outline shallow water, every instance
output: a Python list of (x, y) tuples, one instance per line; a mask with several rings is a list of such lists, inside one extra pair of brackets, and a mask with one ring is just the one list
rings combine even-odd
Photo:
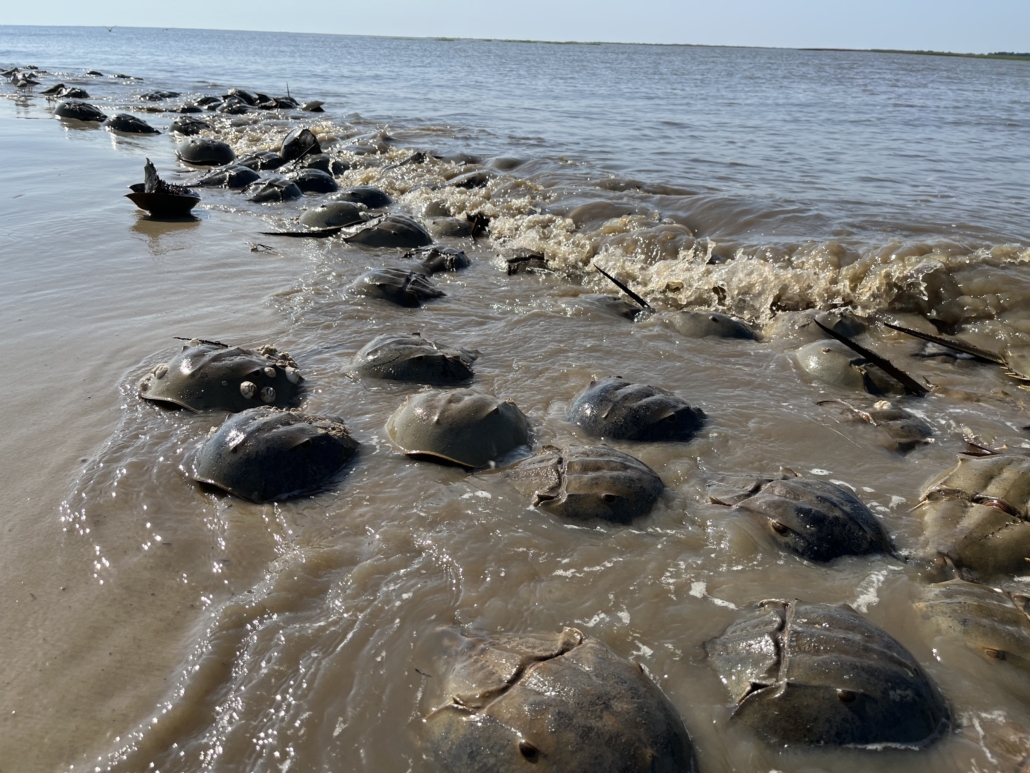
[[(347, 294), (349, 282), (369, 267), (408, 264), (396, 251), (264, 236), (318, 201), (256, 206), (235, 193), (204, 190), (197, 223), (149, 222), (121, 196), (149, 156), (169, 180), (183, 181), (170, 134), (135, 139), (53, 120), (46, 98), (0, 84), (0, 143), (5, 148), (0, 235), (5, 359), (13, 373), (0, 456), (4, 474), (0, 612), (8, 670), (0, 700), (0, 770), (424, 770), (417, 744), (421, 695), (434, 670), (441, 625), (533, 633), (574, 625), (643, 664), (681, 712), (704, 770), (992, 770), (1013, 767), (1028, 747), (1030, 681), (1010, 664), (990, 662), (923, 627), (911, 609), (922, 587), (917, 564), (884, 557), (850, 558), (822, 567), (781, 553), (752, 521), (709, 503), (703, 484), (716, 473), (793, 471), (848, 484), (872, 507), (903, 552), (919, 554), (923, 529), (914, 507), (924, 482), (954, 463), (967, 432), (995, 444), (1028, 448), (1026, 395), (996, 367), (913, 357), (923, 344), (879, 328), (862, 340), (939, 389), (926, 398), (900, 400), (935, 426), (936, 442), (901, 458), (882, 448), (875, 429), (846, 422), (817, 401), (855, 396), (811, 381), (791, 356), (804, 341), (780, 327), (792, 310), (846, 306), (864, 314), (924, 315), (986, 347), (1024, 352), (1030, 339), (1030, 238), (1025, 219), (1027, 72), (1023, 63), (837, 53), (350, 38), (212, 32), (1, 28), (0, 62), (44, 67), (43, 82), (82, 83), (106, 112), (129, 108), (164, 131), (175, 114), (145, 111), (139, 93), (169, 87), (194, 95), (239, 86), (326, 100), (328, 113), (224, 117), (217, 129), (238, 151), (275, 146), (290, 126), (310, 123), (333, 153), (356, 164), (342, 181), (381, 185), (408, 214), (482, 212), (493, 218), (489, 239), (451, 241), (475, 261), (468, 271), (433, 278), (448, 295), (420, 309), (398, 309)], [(612, 443), (655, 468), (668, 488), (651, 515), (623, 528), (565, 523), (532, 508), (496, 473), (471, 474), (398, 456), (384, 435), (384, 420), (414, 387), (353, 380), (347, 373), (352, 355), (378, 333), (414, 331), (480, 352), (475, 385), (516, 402), (532, 422), (534, 447), (587, 439), (563, 419), (566, 407), (593, 376), (617, 375), (670, 389), (704, 409), (710, 422), (689, 444)], [(700, 646), (761, 598), (850, 603), (909, 647), (947, 696), (958, 727), (923, 752), (776, 749), (729, 720), (729, 700)], [(305, 410), (342, 415), (363, 448), (331, 491), (262, 507), (198, 490), (183, 477), (184, 455), (223, 417), (159, 410), (135, 397), (137, 379), (179, 347), (174, 335), (279, 347), (293, 354), (308, 380)], [(586, 269), (593, 258), (661, 308), (717, 306), (744, 316), (766, 333), (761, 341), (688, 340), (657, 318), (635, 324), (608, 314), (590, 295), (612, 288)], [(416, 150), (477, 153), (500, 176), (483, 189), (446, 187), (466, 166), (444, 159), (387, 170)], [(496, 256), (519, 247), (542, 249), (557, 273), (508, 277)], [(141, 80), (83, 77), (92, 68)]]

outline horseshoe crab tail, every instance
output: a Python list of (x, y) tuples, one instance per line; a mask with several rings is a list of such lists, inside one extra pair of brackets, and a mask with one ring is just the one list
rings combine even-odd
[(884, 321), (882, 322), (885, 326), (898, 331), (972, 356), (982, 361), (1001, 365), (1007, 365), (1005, 358), (995, 353), (987, 351), (963, 342), (936, 336), (907, 328)]
[(865, 358), (903, 385), (908, 393), (919, 396), (925, 396), (929, 390), (895, 366), (886, 359), (863, 347), (847, 337), (827, 327), (813, 318), (814, 323), (828, 335), (844, 344)]
[(632, 291), (624, 284), (606, 272), (595, 264), (592, 264), (597, 271), (607, 278), (633, 299), (637, 303), (644, 309), (654, 311), (654, 308), (644, 299)]

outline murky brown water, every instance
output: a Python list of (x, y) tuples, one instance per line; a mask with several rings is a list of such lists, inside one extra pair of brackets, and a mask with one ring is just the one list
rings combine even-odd
[[(803, 376), (791, 355), (805, 340), (776, 332), (790, 310), (846, 305), (862, 313), (932, 314), (984, 346), (1024, 348), (1030, 337), (1030, 255), (1025, 246), (928, 236), (925, 241), (814, 240), (763, 246), (738, 208), (676, 189), (614, 184), (557, 161), (530, 159), (477, 191), (439, 187), (461, 167), (443, 160), (383, 171), (435, 139), (428, 129), (393, 130), (382, 154), (356, 159), (346, 143), (374, 125), (328, 118), (314, 126), (335, 151), (359, 163), (344, 182), (380, 184), (416, 217), (442, 205), (458, 215), (482, 210), (495, 219), (490, 240), (450, 240), (474, 260), (467, 272), (435, 276), (447, 296), (413, 311), (350, 296), (345, 289), (363, 270), (407, 263), (394, 251), (260, 235), (315, 202), (263, 208), (228, 192), (206, 192), (197, 224), (160, 224), (146, 220), (120, 197), (149, 155), (168, 178), (180, 180), (168, 137), (134, 139), (62, 126), (39, 99), (0, 101), (0, 134), (18, 153), (5, 159), (3, 243), (7, 273), (0, 294), (9, 387), (0, 455), (3, 476), (0, 615), (7, 668), (0, 697), (0, 770), (424, 771), (417, 741), (420, 696), (432, 675), (441, 625), (533, 633), (575, 626), (643, 664), (679, 710), (697, 746), (701, 770), (958, 771), (1012, 769), (1030, 746), (1030, 679), (1010, 664), (991, 662), (924, 627), (911, 608), (922, 586), (917, 564), (884, 557), (847, 558), (823, 567), (783, 554), (753, 522), (708, 502), (704, 484), (715, 473), (793, 471), (850, 485), (882, 520), (902, 552), (919, 554), (923, 529), (912, 509), (926, 480), (954, 463), (965, 433), (1027, 449), (1027, 395), (996, 367), (912, 357), (923, 344), (886, 330), (862, 339), (938, 389), (926, 398), (900, 401), (934, 425), (937, 441), (902, 458), (881, 448), (875, 429), (845, 422), (818, 401), (854, 396)], [(710, 423), (689, 444), (612, 444), (651, 465), (668, 487), (652, 514), (629, 527), (577, 526), (532, 509), (498, 473), (476, 474), (408, 459), (394, 452), (382, 429), (386, 418), (415, 387), (353, 380), (347, 373), (352, 355), (380, 332), (412, 332), (480, 351), (474, 384), (517, 403), (531, 421), (534, 445), (588, 440), (563, 418), (568, 404), (593, 377), (614, 375), (667, 388), (705, 409)], [(957, 729), (923, 751), (776, 749), (730, 721), (729, 699), (701, 648), (755, 601), (773, 597), (851, 604), (906, 645), (937, 682), (952, 708)], [(249, 346), (271, 342), (293, 354), (308, 381), (305, 410), (341, 415), (362, 445), (359, 457), (331, 492), (262, 507), (199, 490), (182, 474), (183, 455), (223, 417), (160, 410), (136, 399), (135, 381), (179, 348), (173, 336), (200, 337)], [(659, 318), (635, 324), (607, 313), (588, 295), (612, 288), (584, 270), (593, 258), (662, 307), (714, 305), (746, 316), (767, 332), (762, 342), (684, 338)], [(558, 273), (508, 277), (495, 256), (512, 247), (542, 248)], [(275, 144), (288, 123), (239, 121), (222, 129), (239, 151)], [(164, 129), (171, 115), (145, 116)]]

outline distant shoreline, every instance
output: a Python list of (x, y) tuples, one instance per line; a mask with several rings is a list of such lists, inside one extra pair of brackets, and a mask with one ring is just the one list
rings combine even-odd
[(130, 30), (156, 30), (186, 32), (236, 32), (275, 35), (279, 34), (342, 37), (359, 37), (422, 40), (434, 40), (442, 42), (473, 42), (535, 44), (571, 46), (596, 46), (609, 45), (630, 46), (751, 49), (770, 50), (797, 50), (801, 51), (894, 54), (1030, 61), (1030, 52), (963, 53), (946, 51), (812, 46), (768, 46), (700, 43), (671, 43), (589, 40), (540, 40), (516, 38), (450, 36), (442, 35), (393, 35), (350, 33), (280, 31), (255, 29), (168, 27), (125, 27), (97, 25), (48, 25), (0, 24), (0, 28), (33, 27), (50, 27), (72, 29), (106, 29), (109, 33), (119, 29)]
[(1030, 53), (998, 52), (986, 54), (948, 52), (928, 50), (876, 49), (823, 48), (805, 47), (798, 50), (813, 51), (832, 51), (866, 53), (904, 54), (913, 55), (955, 57), (987, 59), (994, 59), (1030, 61)]

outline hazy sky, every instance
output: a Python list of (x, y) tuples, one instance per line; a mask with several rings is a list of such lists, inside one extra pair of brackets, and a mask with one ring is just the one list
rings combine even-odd
[(1030, 0), (678, 0), (593, 0), (522, 0), (518, 2), (481, 0), (339, 0), (327, 2), (284, 0), (160, 0), (51, 0), (32, 2), (10, 0), (0, 14), (0, 24), (40, 24), (217, 28), (372, 35), (501, 38), (548, 40), (607, 41), (759, 46), (930, 49), (965, 52), (1030, 51)]

